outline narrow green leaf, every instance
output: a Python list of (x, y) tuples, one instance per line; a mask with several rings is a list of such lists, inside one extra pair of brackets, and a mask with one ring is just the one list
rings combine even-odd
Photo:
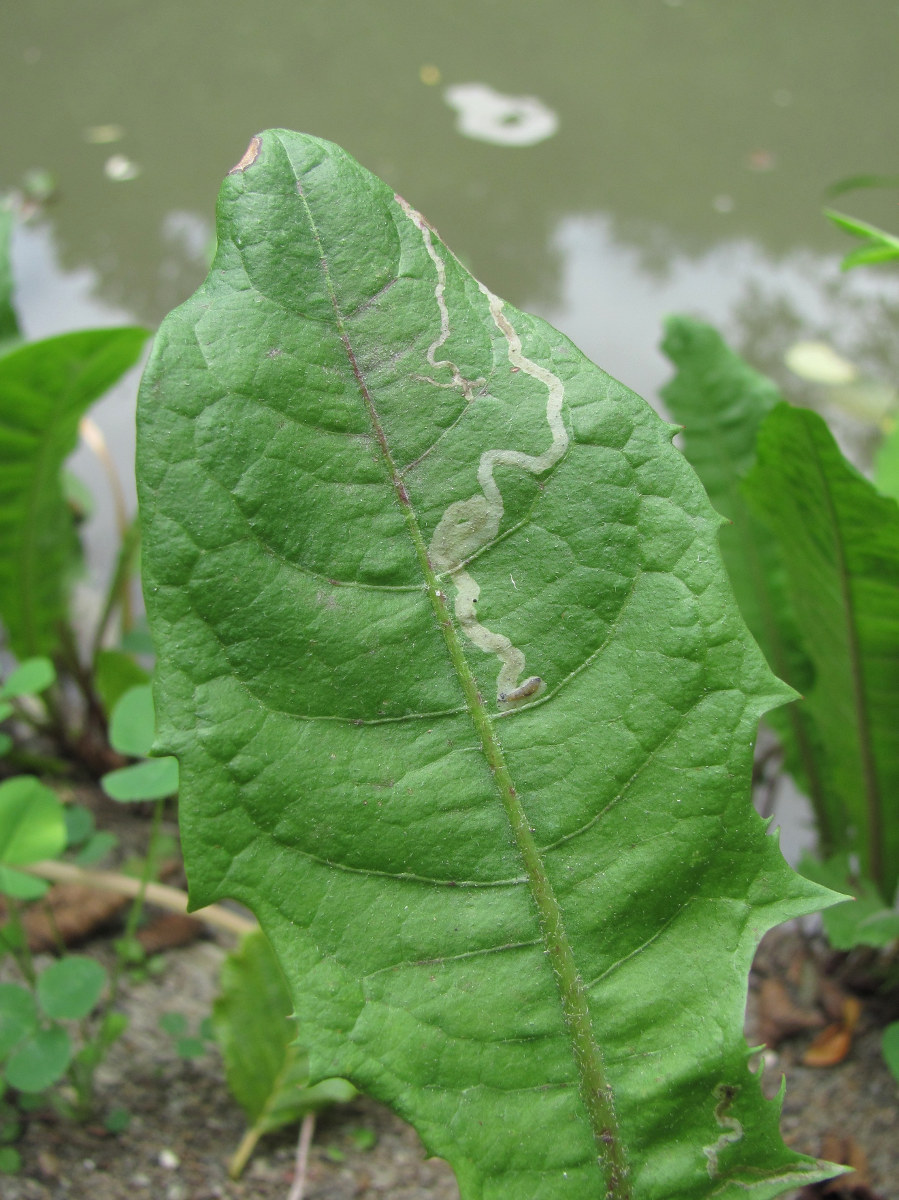
[(229, 894), (254, 908), (286, 972), (313, 1081), (338, 1074), (394, 1106), (455, 1169), (463, 1197), (662, 1200), (777, 1195), (789, 1185), (822, 1177), (822, 1168), (783, 1147), (776, 1102), (764, 1101), (741, 1033), (748, 967), (759, 936), (774, 923), (827, 902), (830, 894), (790, 872), (748, 801), (752, 748), (759, 714), (790, 695), (770, 674), (736, 609), (715, 543), (719, 520), (667, 428), (644, 402), (589, 363), (561, 333), (503, 303), (467, 273), (418, 213), (334, 145), (287, 131), (268, 131), (255, 140), (220, 192), (217, 256), (206, 283), (163, 324), (141, 388), (139, 442), (145, 597), (160, 661), (155, 692), (161, 744), (181, 760), (183, 838), (194, 905)]
[(101, 785), (108, 796), (117, 801), (125, 803), (164, 799), (176, 794), (179, 788), (179, 772), (177, 759), (167, 756), (131, 765), (106, 774), (101, 778)]
[(155, 715), (150, 685), (144, 684), (129, 689), (118, 701), (111, 715), (109, 734), (111, 746), (121, 754), (142, 757), (149, 754), (155, 737)]
[(55, 667), (47, 657), (35, 657), (24, 661), (10, 673), (0, 686), (0, 697), (13, 698), (25, 695), (37, 695), (53, 684), (56, 679)]
[(899, 252), (899, 238), (869, 223), (854, 217), (831, 210), (825, 210), (825, 214), (837, 227), (854, 236), (875, 241), (882, 241), (886, 244), (891, 244)]
[(13, 300), (13, 281), (10, 257), (11, 240), (15, 222), (15, 217), (10, 202), (0, 195), (0, 352), (4, 352), (9, 346), (19, 340), (21, 336)]
[[(782, 400), (775, 384), (748, 366), (712, 327), (685, 317), (668, 318), (662, 349), (678, 369), (674, 378), (662, 389), (661, 396), (672, 415), (683, 424), (684, 453), (697, 472), (715, 508), (730, 522), (720, 531), (720, 549), (743, 616), (776, 674), (800, 692), (807, 692), (815, 676), (787, 592), (784, 565), (778, 545), (748, 507), (741, 488), (743, 477), (755, 462), (757, 433), (765, 417)], [(813, 804), (822, 852), (834, 850), (845, 825), (839, 801), (820, 770), (820, 738), (807, 707), (801, 702), (773, 711), (767, 718), (784, 745), (786, 766)]]
[(758, 435), (758, 463), (746, 479), (746, 498), (778, 542), (787, 571), (793, 606), (803, 627), (812, 633), (807, 647), (815, 669), (815, 681), (807, 696), (808, 708), (822, 739), (823, 771), (839, 799), (844, 818), (842, 846), (852, 846), (852, 831), (864, 870), (888, 899), (893, 897), (899, 877), (899, 743), (894, 730), (899, 705), (899, 505), (883, 496), (844, 459), (823, 420), (812, 411), (780, 406), (767, 418)]
[(98, 1003), (107, 982), (107, 971), (93, 959), (77, 955), (67, 955), (42, 971), (38, 977), (37, 986), (37, 995), (43, 1011), (48, 1017), (58, 1020), (80, 1020), (87, 1016)]
[(31, 776), (18, 776), (0, 783), (0, 864), (20, 866), (59, 854), (66, 845), (66, 831), (63, 807), (55, 793)]
[(857, 266), (870, 265), (875, 265), (899, 258), (899, 248), (888, 243), (873, 242), (866, 246), (847, 254), (842, 261), (840, 269), (847, 271)]
[(20, 1091), (31, 1093), (40, 1093), (61, 1079), (71, 1061), (72, 1049), (68, 1033), (63, 1027), (54, 1025), (48, 1028), (37, 1030), (23, 1039), (10, 1054), (3, 1073), (8, 1084)]
[(865, 189), (890, 188), (899, 187), (899, 175), (860, 174), (843, 178), (828, 186), (824, 194), (830, 197), (840, 195), (852, 190)]
[(896, 423), (892, 429), (886, 436), (878, 449), (875, 460), (875, 470), (874, 481), (876, 486), (881, 493), (899, 501), (899, 423)]
[(90, 405), (136, 362), (148, 334), (141, 328), (119, 328), (72, 333), (21, 346), (0, 358), (0, 613), (12, 650), (20, 657), (54, 652), (58, 639), (57, 628), (65, 613), (65, 580), (75, 544), (73, 521), (63, 496), (60, 474), (63, 462), (76, 443), (78, 421)]
[(847, 255), (841, 264), (844, 271), (854, 266), (890, 260), (899, 257), (899, 238), (865, 221), (831, 210), (825, 210), (825, 215), (839, 228), (853, 236), (863, 239), (870, 244), (865, 247)]

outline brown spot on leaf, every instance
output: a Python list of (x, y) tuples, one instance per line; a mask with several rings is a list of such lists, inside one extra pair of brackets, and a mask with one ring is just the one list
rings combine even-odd
[(260, 136), (254, 136), (251, 140), (244, 154), (240, 160), (227, 174), (232, 174), (244, 171), (256, 161), (262, 144)]

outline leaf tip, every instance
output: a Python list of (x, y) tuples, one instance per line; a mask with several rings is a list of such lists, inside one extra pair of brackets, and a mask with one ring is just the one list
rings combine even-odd
[(239, 162), (227, 173), (230, 175), (244, 171), (255, 162), (259, 154), (262, 143), (260, 136), (254, 135), (251, 139), (247, 148)]

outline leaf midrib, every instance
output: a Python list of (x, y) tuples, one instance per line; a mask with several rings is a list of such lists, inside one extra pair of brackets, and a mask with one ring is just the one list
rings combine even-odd
[(527, 874), (530, 891), (536, 907), (543, 942), (553, 970), (578, 1075), (581, 1098), (587, 1112), (598, 1151), (597, 1162), (605, 1180), (607, 1200), (631, 1200), (627, 1160), (600, 1049), (593, 1033), (587, 996), (564, 925), (563, 916), (482, 697), (455, 628), (448, 602), (430, 563), (424, 538), (376, 409), (352, 347), (336, 295), (318, 228), (305, 196), (301, 180), (294, 171), (299, 196), (317, 249), (322, 273), (334, 313), (335, 324), (389, 472), (394, 493), (402, 509), (431, 603), (464, 695), (466, 705), (508, 819)]

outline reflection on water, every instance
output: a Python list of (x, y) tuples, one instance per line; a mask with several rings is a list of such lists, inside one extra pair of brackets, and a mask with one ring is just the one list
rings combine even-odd
[[(840, 273), (840, 256), (801, 251), (775, 258), (749, 240), (728, 240), (692, 257), (674, 248), (665, 252), (664, 230), (647, 231), (642, 245), (623, 244), (616, 236), (614, 221), (606, 216), (563, 217), (551, 241), (559, 261), (558, 297), (549, 305), (535, 297), (523, 304), (561, 328), (592, 360), (652, 402), (672, 369), (658, 348), (666, 314), (686, 313), (712, 323), (761, 370), (771, 375), (796, 399), (809, 404), (827, 397), (787, 371), (785, 356), (801, 336), (822, 341), (858, 367), (884, 379), (899, 377), (899, 276), (872, 272)], [(868, 423), (869, 413), (858, 412), (859, 420)]]
[(534, 96), (505, 96), (483, 83), (457, 84), (444, 91), (445, 100), (458, 113), (456, 129), (464, 136), (496, 145), (515, 146), (533, 146), (552, 136), (558, 130), (558, 116), (546, 105)]

